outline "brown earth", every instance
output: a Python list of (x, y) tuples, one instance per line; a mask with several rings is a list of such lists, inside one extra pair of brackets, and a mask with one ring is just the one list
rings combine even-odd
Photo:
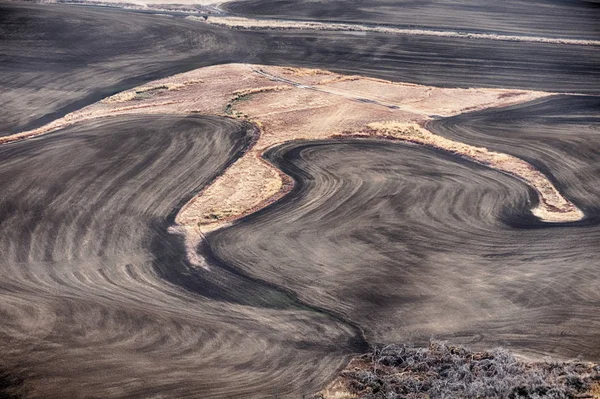
[[(373, 352), (353, 358), (336, 379), (315, 395), (313, 399), (355, 399), (360, 397), (379, 398), (396, 397), (400, 391), (405, 399), (429, 399), (431, 391), (436, 391), (435, 398), (440, 396), (440, 390), (445, 392), (444, 397), (466, 397), (471, 398), (516, 397), (515, 393), (519, 392), (518, 397), (546, 397), (546, 393), (552, 392), (551, 397), (560, 397), (596, 399), (600, 397), (599, 366), (593, 363), (577, 361), (556, 362), (518, 357), (504, 349), (498, 348), (491, 351), (476, 352), (464, 347), (451, 345), (445, 342), (431, 342), (427, 348), (416, 348), (409, 346), (390, 345), (375, 348)], [(472, 385), (471, 390), (466, 387)], [(453, 389), (448, 388), (454, 384)]]
[(591, 39), (580, 39), (516, 35), (497, 34), (429, 29), (414, 29), (393, 27), (364, 25), (353, 23), (302, 21), (297, 21), (270, 19), (257, 19), (241, 17), (211, 16), (207, 19), (191, 16), (187, 18), (234, 29), (249, 29), (302, 30), (333, 31), (343, 31), (360, 33), (375, 32), (379, 33), (426, 36), (492, 40), (529, 42), (576, 45), (600, 46), (600, 41)]
[(249, 120), (259, 129), (260, 135), (254, 145), (213, 183), (185, 206), (176, 218), (179, 224), (195, 230), (199, 225), (204, 232), (216, 229), (281, 197), (291, 185), (290, 180), (261, 157), (266, 149), (291, 140), (312, 140), (346, 136), (366, 136), (408, 141), (452, 152), (518, 177), (537, 190), (541, 205), (532, 212), (541, 219), (553, 222), (577, 220), (584, 215), (557, 191), (546, 177), (527, 163), (517, 158), (452, 141), (433, 134), (422, 127), (434, 116), (450, 116), (491, 107), (500, 107), (532, 100), (550, 95), (543, 92), (497, 89), (455, 89), (391, 82), (378, 79), (341, 75), (322, 70), (239, 64), (230, 64), (203, 68), (157, 81), (118, 94), (65, 116), (41, 128), (0, 139), (5, 142), (31, 137), (82, 121), (109, 116), (137, 114), (209, 114)]

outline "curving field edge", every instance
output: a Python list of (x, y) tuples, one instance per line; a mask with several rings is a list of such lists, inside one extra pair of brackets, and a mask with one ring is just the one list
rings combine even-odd
[(239, 64), (230, 64), (204, 68), (157, 81), (114, 95), (34, 130), (0, 138), (0, 144), (30, 138), (83, 121), (120, 115), (147, 114), (201, 114), (225, 116), (249, 121), (255, 125), (257, 137), (248, 147), (244, 154), (201, 192), (184, 205), (176, 217), (173, 232), (184, 233), (189, 261), (196, 266), (204, 265), (195, 250), (206, 232), (215, 230), (267, 206), (285, 195), (293, 185), (292, 179), (263, 158), (264, 152), (277, 145), (294, 140), (330, 139), (344, 137), (362, 138), (366, 137), (407, 141), (451, 153), (511, 175), (525, 182), (537, 192), (539, 203), (531, 212), (542, 221), (553, 223), (579, 221), (586, 215), (571, 202), (565, 198), (546, 176), (525, 161), (514, 156), (476, 147), (442, 137), (426, 129), (427, 123), (435, 118), (459, 115), (468, 112), (522, 103), (551, 95), (550, 93), (519, 90), (487, 89), (451, 89), (394, 82), (358, 76), (336, 74), (325, 70), (292, 68)]

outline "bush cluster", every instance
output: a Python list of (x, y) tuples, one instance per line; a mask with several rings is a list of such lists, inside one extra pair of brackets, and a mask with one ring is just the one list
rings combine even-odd
[(435, 341), (430, 343), (429, 348), (418, 348), (407, 345), (389, 345), (376, 348), (373, 353), (360, 357), (355, 364), (363, 365), (350, 368), (343, 372), (349, 388), (361, 398), (368, 399), (423, 399), (427, 398), (438, 399), (462, 398), (467, 399), (499, 398), (512, 399), (565, 399), (591, 397), (582, 394), (590, 389), (592, 383), (600, 381), (600, 366), (577, 362), (549, 362), (529, 363), (518, 360), (506, 350), (498, 349), (488, 352), (473, 352), (465, 348)]

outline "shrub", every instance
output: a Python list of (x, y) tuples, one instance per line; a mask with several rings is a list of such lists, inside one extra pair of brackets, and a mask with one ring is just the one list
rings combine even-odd
[(361, 366), (349, 367), (343, 374), (349, 389), (361, 398), (368, 399), (419, 399), (423, 398), (440, 399), (452, 398), (477, 399), (488, 398), (527, 399), (565, 399), (591, 396), (581, 396), (582, 393), (590, 390), (592, 381), (600, 379), (600, 366), (577, 362), (547, 362), (529, 363), (519, 360), (506, 350), (498, 349), (488, 352), (473, 352), (463, 347), (449, 345), (444, 342), (432, 341), (428, 348), (418, 348), (407, 345), (389, 345), (377, 347), (371, 354), (362, 356), (355, 363)]

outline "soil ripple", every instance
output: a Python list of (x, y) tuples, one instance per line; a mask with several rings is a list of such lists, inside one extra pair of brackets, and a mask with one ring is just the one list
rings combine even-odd
[(597, 311), (600, 296), (596, 288), (600, 282), (596, 272), (600, 233), (592, 208), (591, 219), (575, 224), (546, 225), (528, 214), (536, 200), (534, 194), (519, 180), (451, 155), (410, 145), (368, 140), (356, 141), (343, 140), (312, 143), (292, 143), (278, 147), (267, 155), (272, 161), (296, 180), (296, 185), (287, 197), (231, 226), (208, 234), (208, 240), (220, 258), (257, 276), (290, 287), (302, 298), (339, 312), (363, 327), (370, 342), (424, 342), (433, 337), (484, 347), (503, 345), (530, 355), (551, 355), (561, 358), (579, 357), (598, 359), (600, 316)]
[(163, 396), (217, 398), (234, 396), (257, 397), (291, 394), (298, 396), (319, 390), (344, 364), (350, 354), (365, 345), (355, 327), (320, 310), (302, 305), (292, 294), (273, 285), (246, 277), (234, 268), (212, 262), (209, 272), (188, 264), (182, 236), (168, 232), (177, 209), (235, 159), (250, 139), (250, 126), (227, 118), (192, 116), (126, 116), (80, 124), (37, 138), (0, 147), (0, 252), (4, 260), (0, 273), (0, 349), (5, 370), (18, 370), (29, 397), (95, 397), (114, 398)]
[(489, 149), (502, 152), (516, 156), (528, 162), (547, 176), (559, 190), (572, 200), (586, 213), (593, 223), (597, 223), (600, 216), (600, 189), (598, 182), (600, 174), (600, 112), (600, 98), (593, 96), (570, 96), (560, 95), (499, 109), (470, 113), (429, 122), (428, 127), (437, 134), (472, 145), (482, 145)]

